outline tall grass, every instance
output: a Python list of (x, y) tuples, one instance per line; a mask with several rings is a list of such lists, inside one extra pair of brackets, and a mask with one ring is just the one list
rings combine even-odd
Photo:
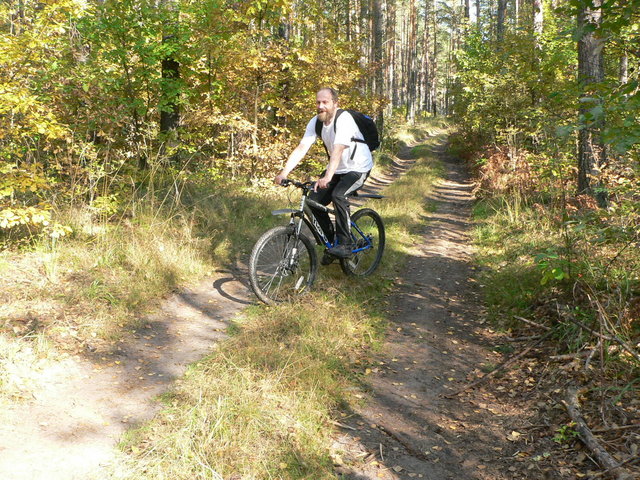
[(430, 156), (421, 157), (408, 175), (399, 179), (384, 192), (386, 198), (371, 205), (382, 214), (386, 226), (388, 243), (382, 265), (377, 274), (365, 279), (346, 278), (336, 265), (321, 270), (317, 288), (297, 303), (275, 307), (255, 306), (248, 309), (237, 319), (231, 337), (211, 356), (197, 363), (165, 399), (167, 407), (156, 419), (130, 435), (122, 448), (130, 454), (123, 477), (129, 479), (243, 478), (320, 479), (335, 478), (332, 459), (341, 453), (332, 450), (333, 421), (339, 409), (359, 400), (353, 394), (353, 388), (360, 384), (373, 351), (381, 344), (385, 327), (384, 302), (385, 295), (416, 239), (413, 234), (427, 208), (426, 199), (438, 171), (437, 162)]
[[(587, 207), (579, 208), (561, 199), (540, 203), (514, 192), (484, 199), (476, 205), (475, 214), (478, 224), (475, 239), (478, 249), (478, 261), (484, 266), (482, 277), (490, 314), (497, 326), (505, 329), (518, 328), (526, 330), (518, 317), (534, 318), (555, 328), (556, 348), (560, 353), (573, 352), (598, 345), (601, 340), (594, 330), (636, 346), (640, 337), (638, 318), (640, 300), (640, 251), (631, 247), (636, 240), (624, 217), (619, 217), (614, 210), (600, 211)], [(602, 368), (616, 372), (621, 369), (628, 375), (637, 375), (640, 367), (631, 354), (608, 355), (605, 347)], [(620, 344), (610, 350), (619, 353)], [(612, 372), (603, 372), (603, 380)]]
[[(55, 213), (55, 222), (71, 227), (71, 233), (61, 238), (42, 237), (27, 249), (7, 251), (0, 253), (0, 348), (0, 397), (10, 399), (38, 389), (37, 383), (24, 380), (26, 373), (42, 357), (55, 358), (56, 353), (84, 351), (88, 344), (92, 349), (109, 348), (110, 343), (138, 327), (144, 312), (173, 290), (197, 281), (221, 266), (232, 263), (246, 254), (257, 234), (273, 222), (268, 212), (282, 193), (278, 191), (267, 197), (243, 184), (222, 183), (216, 180), (196, 176), (155, 179), (153, 185), (136, 188), (126, 202), (112, 200), (59, 207)], [(27, 357), (16, 352), (35, 352)]]

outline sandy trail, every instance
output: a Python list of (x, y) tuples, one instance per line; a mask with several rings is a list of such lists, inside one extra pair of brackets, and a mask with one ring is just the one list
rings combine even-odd
[(171, 296), (156, 313), (145, 319), (144, 327), (123, 342), (116, 343), (109, 351), (70, 357), (50, 365), (39, 372), (39, 387), (30, 399), (8, 406), (0, 415), (0, 480), (62, 480), (104, 478), (118, 454), (115, 446), (126, 430), (151, 418), (162, 405), (155, 397), (169, 390), (173, 382), (183, 374), (189, 364), (210, 353), (223, 338), (229, 319), (249, 302), (249, 290), (227, 272), (220, 272), (216, 279), (208, 279), (197, 287)]
[(479, 317), (482, 308), (474, 279), (470, 233), (471, 227), (472, 185), (462, 163), (446, 153), (446, 138), (442, 137), (433, 151), (442, 161), (446, 169), (445, 179), (437, 184), (429, 201), (436, 211), (426, 216), (420, 243), (415, 246), (406, 268), (399, 278), (390, 308), (391, 324), (382, 354), (367, 380), (370, 386), (363, 406), (352, 412), (338, 441), (349, 448), (353, 459), (366, 459), (365, 466), (356, 468), (342, 467), (345, 477), (353, 479), (374, 479), (426, 478), (434, 480), (455, 479), (516, 479), (508, 469), (514, 448), (507, 440), (508, 426), (517, 412), (500, 412), (498, 417), (486, 409), (497, 409), (480, 395), (449, 399), (443, 397), (467, 382), (466, 376), (484, 363), (497, 360), (488, 347), (491, 340)]

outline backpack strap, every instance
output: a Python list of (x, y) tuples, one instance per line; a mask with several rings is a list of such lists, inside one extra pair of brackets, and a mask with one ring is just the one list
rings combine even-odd
[[(334, 121), (334, 134), (336, 130), (337, 119), (338, 115), (344, 111), (340, 109), (336, 114), (336, 118)], [(354, 147), (352, 153), (349, 160), (353, 160), (354, 157), (356, 152), (357, 146), (358, 145), (354, 145)], [(352, 137), (350, 141), (355, 142), (366, 143), (362, 140), (360, 140), (355, 137)]]
[[(330, 154), (322, 138), (322, 130), (323, 122), (318, 118), (316, 119), (315, 132), (317, 136), (317, 137), (321, 139), (326, 152), (328, 158), (330, 159)], [(336, 131), (336, 126), (339, 115), (345, 110), (339, 109), (336, 112), (333, 122), (334, 122), (334, 134)]]
[(326, 146), (323, 140), (322, 139), (322, 124), (323, 122), (318, 118), (316, 118), (315, 132), (318, 138), (320, 138), (325, 149), (327, 155), (330, 159), (330, 155)]
[[(322, 121), (318, 118), (316, 119), (315, 132), (317, 137), (321, 139), (326, 152), (329, 159), (330, 159), (330, 154), (327, 148), (322, 139)], [(333, 122), (334, 124), (334, 134), (336, 133), (337, 123), (338, 118), (345, 110), (339, 108), (336, 112)], [(366, 143), (365, 140), (358, 139), (352, 136), (351, 141), (361, 143)], [(354, 157), (357, 146), (355, 144), (352, 154), (350, 158), (352, 160)]]

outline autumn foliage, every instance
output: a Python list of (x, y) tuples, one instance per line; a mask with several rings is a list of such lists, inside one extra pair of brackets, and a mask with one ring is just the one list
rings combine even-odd
[[(211, 178), (255, 179), (272, 173), (287, 154), (314, 110), (313, 95), (319, 86), (332, 85), (344, 89), (344, 103), (353, 105), (364, 101), (354, 88), (365, 73), (356, 44), (339, 41), (328, 12), (314, 5), (302, 9), (289, 0), (228, 2), (223, 0), (158, 2), (144, 0), (104, 1), (63, 0), (44, 2), (29, 1), (3, 2), (0, 6), (0, 26), (4, 32), (0, 44), (0, 93), (0, 169), (3, 175), (0, 185), (0, 230), (5, 239), (24, 236), (14, 228), (25, 225), (34, 234), (49, 222), (51, 208), (84, 201), (92, 205), (103, 196), (127, 197), (148, 171), (159, 167), (165, 172), (203, 172)], [(174, 115), (168, 129), (160, 124), (163, 113)]]

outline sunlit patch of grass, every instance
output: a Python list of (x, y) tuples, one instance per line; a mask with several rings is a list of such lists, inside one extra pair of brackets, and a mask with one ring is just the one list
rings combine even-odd
[(514, 315), (525, 315), (534, 301), (544, 289), (541, 283), (541, 273), (535, 261), (535, 255), (554, 245), (562, 242), (559, 232), (553, 229), (550, 221), (536, 210), (524, 204), (520, 198), (499, 197), (494, 199), (485, 199), (477, 203), (474, 208), (474, 216), (478, 222), (475, 232), (476, 259), (482, 267), (480, 276), (488, 306), (489, 317), (495, 320), (499, 326), (506, 328), (512, 324)]
[(124, 446), (125, 450), (138, 453), (138, 460), (127, 478), (206, 478), (214, 472), (222, 478), (269, 478), (333, 478), (330, 445), (332, 411), (346, 399), (345, 387), (352, 373), (347, 367), (357, 362), (364, 363), (371, 336), (379, 336), (379, 318), (364, 314), (358, 304), (344, 302), (317, 294), (298, 303), (276, 308), (253, 308), (238, 320), (240, 330), (213, 355), (193, 366), (169, 400), (171, 404), (153, 424), (134, 435)]
[[(5, 282), (3, 312), (10, 316), (22, 316), (30, 310), (43, 311), (43, 331), (54, 336), (57, 342), (72, 343), (75, 338), (79, 345), (86, 339), (98, 338), (113, 340), (131, 328), (136, 328), (141, 315), (153, 301), (182, 286), (198, 280), (219, 266), (228, 264), (248, 253), (258, 234), (278, 221), (270, 215), (271, 206), (287, 202), (286, 189), (271, 187), (252, 192), (243, 185), (213, 185), (202, 180), (181, 187), (179, 198), (173, 198), (156, 185), (155, 196), (147, 192), (131, 200), (120, 213), (109, 216), (97, 215), (90, 206), (70, 208), (56, 212), (57, 221), (71, 227), (74, 233), (54, 242), (46, 238), (30, 252), (15, 253), (9, 266), (27, 263), (34, 268), (22, 269), (20, 276), (32, 286), (25, 290), (19, 282)], [(50, 308), (42, 309), (37, 306), (54, 303)]]
[[(617, 239), (610, 223), (594, 221), (593, 215), (577, 213), (571, 216), (554, 204), (543, 205), (526, 200), (518, 194), (486, 198), (477, 204), (474, 211), (478, 224), (475, 235), (478, 262), (483, 266), (481, 278), (491, 317), (499, 327), (509, 328), (518, 324), (513, 317), (534, 315), (536, 306), (549, 303), (574, 304), (581, 311), (597, 310), (597, 305), (588, 303), (587, 296), (576, 294), (575, 285), (605, 298), (615, 325), (619, 325), (621, 335), (627, 337), (633, 333), (627, 312), (637, 297), (638, 281), (637, 273), (640, 260), (637, 249), (628, 249), (629, 241), (623, 234)], [(569, 322), (559, 334), (562, 338), (561, 343), (570, 348), (585, 344), (579, 329)], [(596, 325), (598, 316), (594, 314), (583, 320), (588, 325)], [(556, 320), (559, 313), (554, 311), (553, 316)]]
[(0, 251), (0, 274), (5, 271), (9, 268), (9, 261), (8, 256), (9, 258), (9, 253), (6, 251)]
[[(134, 220), (110, 225), (93, 235), (80, 234), (61, 243), (56, 248), (57, 278), (52, 279), (50, 293), (62, 298), (69, 306), (71, 319), (75, 315), (80, 336), (84, 336), (86, 329), (94, 334), (104, 332), (110, 339), (126, 326), (151, 300), (162, 296), (178, 286), (201, 276), (211, 268), (203, 242), (193, 235), (193, 222), (186, 217), (161, 220), (157, 213), (138, 207), (138, 213)], [(78, 304), (93, 315), (92, 319), (83, 318), (82, 312), (77, 309)]]
[(445, 132), (448, 127), (446, 120), (437, 118), (428, 118), (412, 127), (408, 127), (405, 125), (398, 125), (398, 127), (391, 129), (390, 135), (393, 137), (396, 144), (412, 145), (426, 141), (430, 137), (435, 137)]

